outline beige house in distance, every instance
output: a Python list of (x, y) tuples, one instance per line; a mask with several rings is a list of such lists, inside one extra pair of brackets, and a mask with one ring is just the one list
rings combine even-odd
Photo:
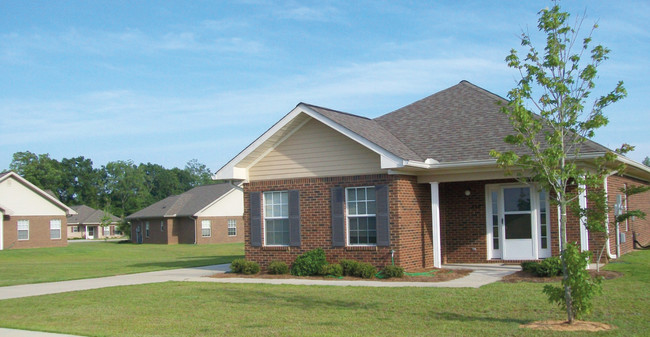
[(93, 239), (98, 239), (116, 237), (121, 237), (123, 234), (119, 232), (117, 225), (121, 219), (111, 214), (109, 214), (112, 223), (108, 226), (102, 227), (101, 225), (104, 214), (104, 211), (95, 209), (85, 205), (79, 205), (70, 207), (78, 214), (69, 216), (67, 225), (68, 239), (78, 238)]
[(57, 199), (31, 183), (16, 173), (12, 171), (0, 174), (0, 250), (11, 249), (67, 246), (67, 216), (77, 214), (74, 210), (64, 204)]

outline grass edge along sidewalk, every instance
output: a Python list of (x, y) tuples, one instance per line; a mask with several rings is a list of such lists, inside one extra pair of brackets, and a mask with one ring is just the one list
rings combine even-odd
[(106, 242), (91, 242), (89, 243), (77, 243), (65, 247), (12, 250), (0, 251), (0, 286), (39, 283), (91, 278), (172, 269), (204, 266), (229, 263), (234, 259), (243, 257), (243, 243), (229, 244), (197, 245), (141, 245), (128, 243)]
[[(0, 309), (0, 326), (92, 336), (219, 336), (223, 335), (244, 336), (255, 335), (266, 336), (289, 335), (314, 336), (342, 335), (361, 336), (371, 335), (384, 336), (407, 335), (413, 336), (499, 335), (564, 336), (561, 332), (521, 330), (520, 325), (539, 320), (562, 319), (562, 311), (549, 303), (541, 291), (543, 283), (495, 283), (477, 289), (337, 287), (251, 284), (223, 284), (191, 282), (167, 282), (162, 283), (110, 288), (1, 301)], [(603, 295), (596, 298), (593, 314), (585, 319), (613, 324), (617, 329), (599, 333), (598, 336), (645, 336), (650, 329), (649, 293), (638, 289), (646, 289), (650, 278), (650, 251), (636, 251), (605, 267), (623, 273), (623, 277), (604, 281)], [(571, 336), (593, 336), (593, 333), (575, 332)]]

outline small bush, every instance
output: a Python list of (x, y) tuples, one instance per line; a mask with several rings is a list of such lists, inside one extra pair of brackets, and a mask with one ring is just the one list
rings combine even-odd
[(368, 263), (365, 263), (361, 262), (360, 264), (359, 262), (354, 275), (365, 279), (373, 278), (376, 273), (377, 273), (377, 269), (372, 265)]
[(256, 274), (260, 272), (260, 267), (258, 263), (253, 261), (246, 261), (243, 267), (241, 272), (244, 274), (249, 275)]
[(400, 278), (404, 276), (404, 269), (398, 266), (391, 265), (387, 265), (382, 271), (382, 275), (383, 274), (385, 278)]
[(345, 276), (356, 276), (355, 273), (358, 268), (358, 264), (360, 263), (354, 260), (344, 259), (339, 261), (340, 266), (341, 265), (344, 277)]
[(525, 262), (521, 263), (522, 270), (530, 272), (534, 275), (540, 277), (547, 277), (561, 275), (562, 273), (562, 268), (561, 261), (559, 257), (549, 257), (540, 262), (534, 261)]
[(332, 276), (339, 277), (343, 275), (343, 269), (341, 265), (339, 264), (327, 264), (322, 267), (321, 274), (325, 276)]
[(280, 275), (283, 274), (288, 274), (289, 273), (289, 269), (288, 265), (284, 262), (280, 261), (272, 261), (269, 266), (268, 270), (270, 274), (276, 274)]
[(230, 268), (233, 273), (246, 274), (246, 275), (257, 274), (260, 270), (259, 264), (253, 261), (248, 261), (244, 259), (236, 259), (232, 261)]
[(291, 270), (291, 274), (297, 276), (309, 276), (318, 275), (321, 271), (323, 266), (327, 264), (325, 253), (322, 248), (319, 248), (306, 252), (297, 257), (292, 266)]
[(230, 268), (233, 273), (242, 273), (243, 267), (246, 262), (246, 260), (244, 259), (236, 259), (231, 262)]

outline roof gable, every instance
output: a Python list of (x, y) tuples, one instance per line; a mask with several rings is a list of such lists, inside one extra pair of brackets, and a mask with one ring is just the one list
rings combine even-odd
[[(88, 224), (101, 224), (102, 220), (104, 216), (104, 211), (95, 209), (85, 205), (80, 205), (76, 206), (72, 206), (70, 207), (78, 213), (78, 214), (69, 216), (67, 221), (69, 225), (73, 225), (77, 224), (81, 225)], [(112, 224), (118, 223), (121, 219), (111, 214), (109, 214), (110, 219)]]
[[(15, 181), (21, 185), (27, 190), (34, 196), (31, 200), (42, 200), (51, 205), (56, 209), (60, 209), (62, 211), (67, 215), (77, 214), (76, 212), (53, 196), (49, 194), (45, 191), (39, 188), (24, 178), (13, 171), (10, 171), (0, 175), (0, 183), (6, 182), (10, 180)], [(20, 208), (27, 209), (31, 207), (28, 205), (20, 205)], [(6, 203), (11, 202), (7, 199)], [(18, 209), (15, 209), (16, 212), (19, 212)], [(11, 201), (15, 202), (15, 200), (11, 200)]]

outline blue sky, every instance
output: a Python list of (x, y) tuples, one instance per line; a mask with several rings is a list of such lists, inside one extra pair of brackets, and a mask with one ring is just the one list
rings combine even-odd
[[(518, 48), (521, 29), (536, 33), (537, 12), (552, 3), (544, 1), (255, 1), (35, 1), (7, 0), (0, 2), (0, 169), (7, 168), (15, 151), (46, 153), (57, 159), (82, 156), (92, 159), (96, 167), (118, 159), (157, 163), (169, 168), (182, 167), (194, 157), (215, 171), (302, 101), (369, 117), (379, 116), (465, 80), (505, 97), (516, 81), (516, 75), (503, 61), (511, 48)], [(626, 141), (638, 148), (630, 157), (638, 162), (650, 154), (650, 108), (648, 104), (650, 69), (650, 2), (572, 1), (560, 4), (575, 16), (586, 12), (584, 32), (597, 20), (600, 27), (594, 34), (594, 41), (612, 49), (609, 60), (600, 68), (598, 85), (601, 90), (611, 90), (618, 80), (623, 80), (630, 96), (606, 110), (611, 124), (598, 132), (595, 140), (614, 149)]]

